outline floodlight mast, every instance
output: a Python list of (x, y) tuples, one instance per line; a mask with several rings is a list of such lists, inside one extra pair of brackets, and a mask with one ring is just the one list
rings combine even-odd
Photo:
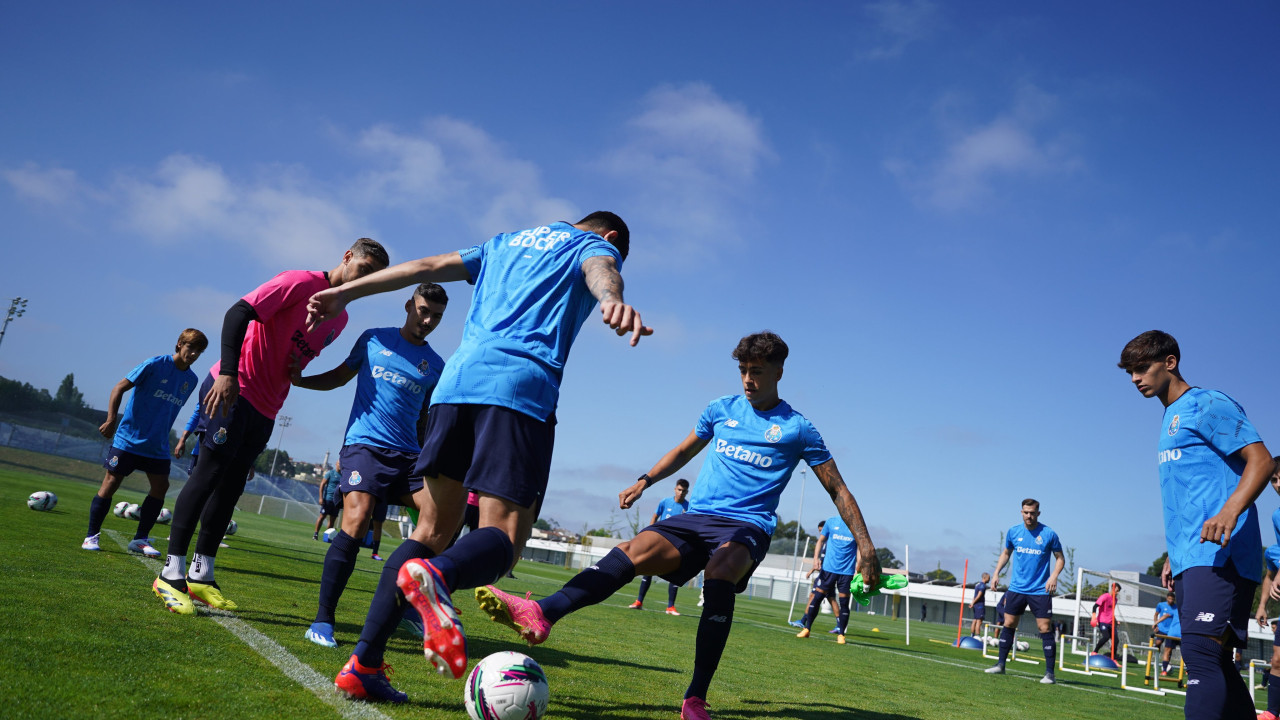
[(11, 301), (3, 326), (0, 326), (0, 343), (2, 343), (4, 337), (8, 326), (11, 321), (25, 314), (25, 310), (29, 299), (19, 297), (15, 297)]

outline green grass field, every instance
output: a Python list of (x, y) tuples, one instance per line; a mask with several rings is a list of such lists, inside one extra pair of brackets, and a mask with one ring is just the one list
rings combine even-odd
[[(394, 686), (410, 695), (405, 706), (370, 705), (339, 700), (330, 683), (357, 639), (381, 566), (363, 551), (338, 611), (338, 649), (322, 649), (302, 636), (313, 617), (325, 545), (312, 540), (309, 525), (243, 513), (237, 514), (240, 531), (218, 555), (218, 583), (242, 608), (233, 614), (170, 615), (149, 589), (159, 562), (147, 563), (123, 551), (137, 524), (108, 516), (100, 554), (79, 550), (95, 485), (77, 479), (99, 474), (88, 464), (0, 448), (0, 625), (5, 631), (0, 648), (2, 717), (17, 718), (464, 718), (461, 682), (435, 676), (421, 654), (421, 639), (397, 632), (387, 651)], [(784, 603), (739, 598), (731, 637), (708, 699), (714, 718), (812, 720), (836, 717), (881, 720), (945, 717), (951, 720), (1002, 718), (1169, 718), (1181, 715), (1181, 699), (1120, 691), (1118, 680), (1059, 673), (1059, 686), (1039, 686), (1041, 667), (1011, 662), (1008, 676), (986, 676), (980, 654), (931, 640), (954, 641), (955, 628), (917, 622), (907, 647), (902, 621), (855, 613), (845, 647), (830, 639), (831, 616), (822, 615), (810, 640), (795, 639)], [(544, 645), (526, 649), (508, 629), (486, 620), (467, 591), (455, 597), (467, 630), (472, 661), (499, 650), (522, 650), (542, 664), (551, 684), (551, 718), (673, 720), (691, 669), (698, 614), (695, 591), (684, 589), (677, 603), (685, 616), (625, 609), (634, 598), (635, 582), (609, 600), (564, 619)], [(503, 589), (545, 595), (559, 587), (571, 574), (557, 567), (522, 562)], [(61, 500), (53, 512), (38, 514), (24, 506), (28, 493), (52, 490)], [(649, 605), (660, 610), (666, 588), (659, 583)], [(142, 492), (122, 489), (116, 500), (142, 501)], [(166, 526), (157, 526), (156, 544), (163, 553)]]

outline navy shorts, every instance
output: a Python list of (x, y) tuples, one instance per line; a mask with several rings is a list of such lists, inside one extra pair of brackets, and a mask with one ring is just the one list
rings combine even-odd
[(422, 451), (413, 470), (414, 477), (447, 477), (461, 482), (467, 490), (497, 496), (538, 512), (548, 483), (556, 423), (554, 414), (544, 421), (509, 408), (492, 405), (446, 404), (431, 405)]
[(1189, 634), (1216, 637), (1227, 635), (1230, 641), (1241, 647), (1246, 647), (1249, 620), (1252, 614), (1252, 601), (1258, 583), (1242, 577), (1237, 573), (1233, 563), (1229, 559), (1223, 567), (1200, 566), (1187, 568), (1174, 579), (1180, 621), (1183, 635)]
[(170, 472), (170, 460), (166, 458), (152, 458), (141, 456), (113, 446), (103, 463), (103, 467), (114, 477), (126, 477), (136, 470), (149, 474), (158, 474), (168, 476)]
[(341, 478), (339, 488), (343, 494), (358, 491), (370, 494), (377, 500), (376, 506), (381, 506), (383, 520), (386, 513), (386, 500), (390, 498), (398, 501), (406, 495), (411, 494), (423, 487), (421, 476), (412, 474), (417, 457), (416, 453), (400, 451), (361, 444), (345, 445), (340, 452)]
[(662, 535), (676, 547), (681, 556), (681, 565), (676, 571), (660, 576), (664, 580), (678, 586), (685, 584), (705, 568), (713, 553), (726, 542), (735, 542), (746, 546), (752, 559), (752, 566), (736, 586), (735, 593), (741, 593), (746, 589), (749, 579), (766, 555), (771, 539), (764, 531), (751, 523), (713, 515), (686, 512), (661, 521), (644, 529)]
[(1274, 638), (1273, 643), (1274, 646), (1280, 646), (1280, 627), (1277, 627)]
[(815, 590), (820, 590), (829, 597), (833, 588), (839, 595), (848, 595), (852, 574), (833, 573), (822, 570), (820, 572), (818, 580), (814, 587)]
[(972, 618), (976, 620), (981, 620), (985, 619), (985, 604), (971, 605), (971, 610)]
[(1026, 594), (1009, 591), (1003, 596), (1004, 608), (1004, 613), (1009, 615), (1021, 616), (1028, 607), (1032, 612), (1034, 617), (1040, 619), (1047, 619), (1052, 617), (1052, 604), (1050, 595), (1036, 595)]
[[(273, 430), (275, 421), (260, 412), (241, 394), (224, 417), (220, 412), (212, 416), (208, 415), (203, 406), (198, 428), (203, 434), (201, 441), (201, 453), (211, 453), (220, 458), (226, 459), (237, 458), (250, 464), (265, 450)], [(208, 375), (198, 391), (202, 399), (212, 386), (214, 379), (212, 375)]]
[(336, 516), (340, 511), (342, 507), (342, 503), (336, 500), (325, 500), (321, 505), (321, 510), (323, 515)]

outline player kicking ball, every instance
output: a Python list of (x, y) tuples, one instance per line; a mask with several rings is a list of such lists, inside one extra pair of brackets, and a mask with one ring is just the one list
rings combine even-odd
[(342, 504), (341, 529), (333, 538), (324, 560), (317, 613), (304, 637), (320, 646), (335, 647), (334, 628), (336, 605), (355, 567), (360, 547), (377, 504), (385, 508), (388, 499), (413, 507), (413, 494), (423, 487), (422, 479), (411, 474), (421, 449), (420, 438), (425, 425), (429, 401), (445, 363), (425, 339), (440, 323), (449, 300), (444, 289), (435, 283), (420, 284), (405, 305), (407, 315), (403, 326), (367, 330), (360, 336), (346, 360), (328, 372), (309, 377), (294, 376), (294, 386), (315, 390), (333, 390), (357, 378), (356, 392), (340, 456)]
[[(111, 500), (125, 478), (136, 469), (146, 473), (150, 485), (149, 492), (140, 507), (138, 528), (134, 538), (128, 545), (129, 551), (157, 558), (160, 554), (150, 543), (149, 535), (161, 509), (169, 487), (170, 463), (169, 433), (181, 409), (197, 386), (198, 377), (189, 369), (207, 347), (209, 341), (201, 331), (189, 327), (180, 334), (173, 354), (156, 356), (141, 363), (113, 387), (109, 397), (107, 419), (98, 430), (103, 437), (112, 440), (112, 446), (104, 465), (106, 472), (101, 487), (91, 501), (87, 534), (81, 549), (100, 551), (100, 528), (111, 507)], [(123, 414), (119, 412), (123, 394), (134, 389)]]
[(737, 362), (744, 394), (718, 398), (706, 407), (692, 432), (619, 496), (621, 509), (630, 508), (652, 484), (675, 473), (709, 445), (710, 449), (689, 500), (689, 511), (652, 525), (570, 580), (561, 590), (537, 602), (509, 594), (490, 586), (477, 589), (476, 596), (483, 610), (493, 619), (512, 628), (531, 645), (545, 642), (553, 624), (572, 612), (603, 601), (640, 574), (656, 575), (680, 585), (705, 570), (705, 601), (696, 636), (692, 680), (685, 693), (680, 716), (685, 720), (708, 720), (707, 693), (730, 633), (736, 594), (744, 591), (751, 575), (766, 554), (776, 523), (775, 508), (796, 466), (802, 459), (811, 467), (836, 504), (840, 516), (857, 539), (858, 558), (868, 588), (877, 586), (881, 568), (860, 510), (815, 426), (778, 396), (778, 384), (789, 349), (777, 334), (765, 332), (743, 337), (731, 355)]

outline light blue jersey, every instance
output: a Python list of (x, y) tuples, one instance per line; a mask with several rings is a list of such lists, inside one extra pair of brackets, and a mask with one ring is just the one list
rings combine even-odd
[(689, 512), (714, 515), (752, 523), (771, 536), (776, 526), (775, 511), (781, 494), (801, 458), (812, 468), (832, 459), (819, 433), (809, 421), (783, 401), (769, 411), (757, 411), (743, 395), (722, 397), (709, 403), (695, 426), (695, 436), (709, 441), (706, 458), (689, 499)]
[(1240, 515), (1226, 547), (1200, 540), (1203, 524), (1222, 509), (1227, 499), (1237, 488), (1245, 463), (1237, 451), (1261, 440), (1239, 404), (1223, 393), (1192, 387), (1166, 408), (1158, 445), (1158, 459), (1167, 545), (1172, 572), (1175, 577), (1188, 568), (1202, 566), (1223, 567), (1229, 558), (1241, 577), (1257, 582), (1261, 580), (1261, 541), (1256, 507), (1252, 504)]
[(1280, 507), (1272, 513), (1273, 532), (1276, 539), (1276, 543), (1280, 543)]
[(1176, 605), (1164, 601), (1157, 603), (1156, 610), (1157, 617), (1165, 615), (1171, 616), (1165, 618), (1157, 623), (1157, 632), (1162, 635), (1170, 635), (1169, 631), (1177, 621), (1178, 613)]
[(857, 555), (857, 544), (851, 532), (839, 514), (828, 518), (820, 534), (825, 540), (822, 568), (825, 572), (848, 575), (855, 574)]
[(459, 252), (475, 289), (460, 345), (448, 363), (431, 402), (436, 403), (495, 405), (510, 408), (544, 421), (555, 411), (563, 370), (572, 342), (597, 303), (586, 285), (581, 267), (585, 260), (598, 256), (612, 257), (620, 270), (622, 261), (619, 251), (595, 233), (580, 230), (562, 221), (551, 225), (497, 236), (483, 244)]
[(1054, 553), (1062, 553), (1062, 545), (1056, 533), (1046, 525), (1039, 522), (1033, 530), (1028, 530), (1024, 523), (1019, 522), (1006, 532), (1005, 548), (1011, 552), (1011, 565), (1009, 591), (1029, 595), (1047, 595), (1046, 584), (1050, 576)]
[[(201, 417), (201, 400), (198, 395), (195, 409), (184, 426), (184, 433), (189, 433), (194, 432), (198, 429)], [(199, 455), (199, 449), (201, 444), (198, 437), (193, 445), (191, 454), (193, 457)]]
[(685, 500), (678, 503), (674, 500), (674, 497), (668, 497), (661, 500), (656, 508), (655, 513), (659, 522), (674, 516), (682, 514), (689, 510), (689, 501)]
[(1274, 544), (1266, 548), (1264, 555), (1264, 560), (1266, 569), (1271, 572), (1275, 572), (1280, 571), (1280, 544)]
[(330, 469), (324, 472), (323, 478), (324, 482), (323, 489), (323, 497), (326, 502), (337, 502), (340, 493), (341, 477), (341, 473), (334, 469)]
[(413, 453), (421, 451), (416, 426), (445, 365), (444, 361), (428, 344), (416, 345), (403, 338), (398, 328), (368, 329), (360, 336), (345, 362), (347, 367), (357, 371), (357, 385), (344, 443), (348, 445), (361, 444)]
[(171, 355), (159, 355), (140, 363), (125, 377), (135, 385), (125, 407), (113, 441), (113, 446), (143, 457), (168, 460), (170, 451), (169, 434), (178, 414), (196, 387), (198, 378), (190, 369), (178, 370)]

